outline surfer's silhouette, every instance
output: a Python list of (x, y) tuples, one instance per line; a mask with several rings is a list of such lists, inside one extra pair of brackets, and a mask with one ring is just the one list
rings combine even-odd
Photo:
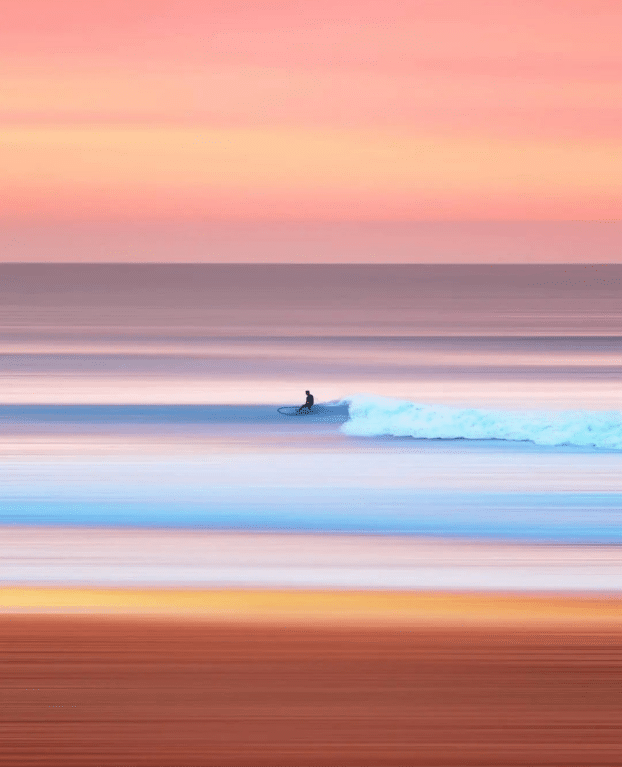
[(306, 408), (307, 412), (311, 412), (311, 409), (314, 403), (314, 397), (307, 389), (306, 393), (307, 397), (306, 398), (306, 402), (299, 408), (297, 412), (300, 413)]

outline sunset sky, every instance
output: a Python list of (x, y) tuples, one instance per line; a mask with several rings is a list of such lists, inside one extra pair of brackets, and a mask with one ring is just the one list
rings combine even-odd
[(622, 261), (622, 86), (622, 5), (616, 0), (410, 0), (257, 0), (249, 3), (238, 0), (10, 0), (3, 8), (0, 30), (0, 260), (139, 261)]

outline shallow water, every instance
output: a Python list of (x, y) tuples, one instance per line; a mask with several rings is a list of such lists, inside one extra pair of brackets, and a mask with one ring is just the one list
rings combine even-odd
[(491, 440), (440, 440), (350, 437), (342, 429), (349, 424), (347, 407), (327, 407), (320, 416), (286, 417), (270, 406), (103, 407), (23, 406), (2, 408), (3, 502), (0, 518), (2, 524), (106, 525), (257, 530), (283, 530), (453, 536), (509, 539), (619, 543), (622, 539), (622, 452), (571, 446), (539, 446), (532, 443)]

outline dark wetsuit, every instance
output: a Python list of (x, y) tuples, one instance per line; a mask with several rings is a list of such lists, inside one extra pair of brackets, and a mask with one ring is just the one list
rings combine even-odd
[(300, 412), (305, 408), (310, 411), (310, 410), (314, 403), (314, 399), (313, 395), (309, 393), (306, 398), (306, 402), (299, 408), (298, 412)]

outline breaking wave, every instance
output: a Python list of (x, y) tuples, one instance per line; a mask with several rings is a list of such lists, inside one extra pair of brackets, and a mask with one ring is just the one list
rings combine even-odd
[(342, 425), (342, 432), (352, 436), (381, 436), (410, 437), (422, 439), (448, 439), (529, 441), (538, 445), (551, 446), (571, 445), (612, 449), (622, 449), (622, 413), (618, 411), (508, 411), (421, 404), (379, 396), (359, 394), (346, 398), (341, 402), (349, 406), (349, 420)]

